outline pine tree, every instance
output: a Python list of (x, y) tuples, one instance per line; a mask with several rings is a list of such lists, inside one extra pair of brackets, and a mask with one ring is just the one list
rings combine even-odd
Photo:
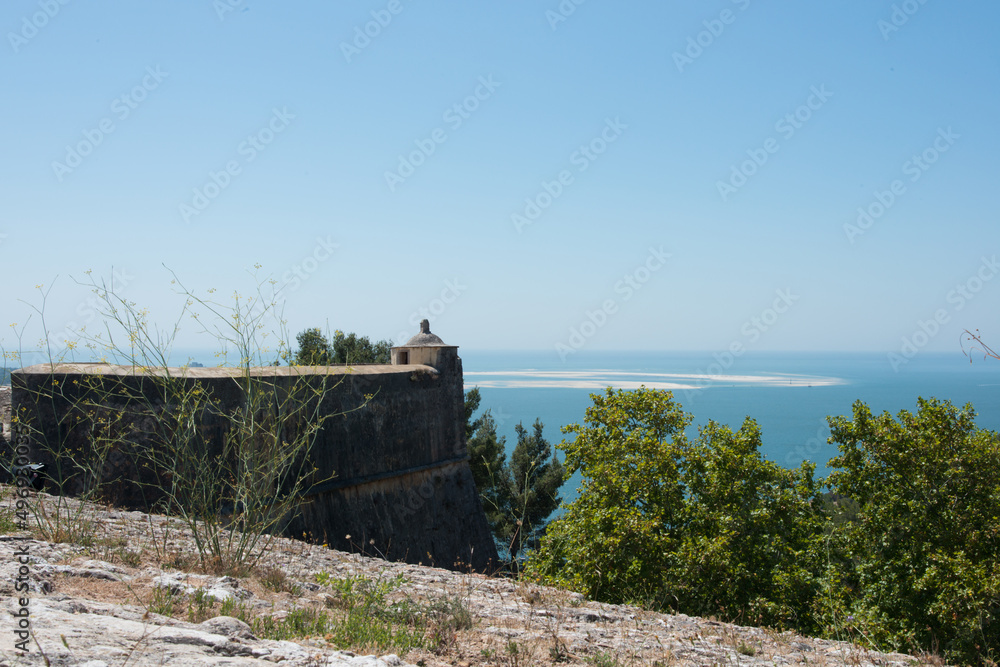
[(501, 554), (507, 554), (512, 567), (517, 567), (518, 557), (525, 547), (533, 548), (544, 531), (547, 519), (562, 501), (557, 492), (563, 481), (564, 468), (554, 454), (551, 445), (544, 439), (542, 422), (536, 419), (531, 434), (520, 422), (515, 428), (518, 440), (508, 462), (506, 452), (506, 439), (498, 434), (496, 421), (488, 409), (478, 419), (472, 419), (482, 400), (477, 387), (466, 393), (465, 410), (470, 465), (486, 516)]

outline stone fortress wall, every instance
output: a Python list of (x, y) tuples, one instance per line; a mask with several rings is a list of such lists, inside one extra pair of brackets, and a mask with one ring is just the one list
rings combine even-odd
[[(388, 559), (449, 568), (487, 570), (498, 557), (471, 474), (465, 440), (464, 392), (461, 361), (456, 347), (445, 345), (423, 322), (421, 333), (392, 351), (392, 364), (345, 367), (263, 367), (252, 371), (287, 387), (305, 376), (333, 376), (337, 386), (325, 394), (319, 411), (332, 417), (325, 422), (312, 449), (312, 459), (322, 480), (309, 489), (302, 513), (287, 528), (285, 533), (348, 551), (362, 551)], [(16, 439), (29, 447), (29, 459), (54, 467), (67, 461), (55, 461), (45, 442), (60, 442), (64, 451), (86, 446), (87, 428), (74, 432), (69, 408), (99, 381), (111, 378), (123, 391), (101, 395), (102, 406), (111, 411), (127, 411), (130, 395), (155, 404), (157, 387), (130, 368), (99, 364), (43, 364), (20, 369), (12, 374), (12, 404), (16, 414), (29, 414), (36, 425), (30, 437), (19, 433)], [(125, 451), (108, 457), (105, 479), (120, 504), (144, 510), (151, 500), (148, 473), (138, 469)], [(239, 405), (242, 393), (236, 382), (237, 370), (223, 368), (169, 369), (172, 377), (184, 375), (185, 382), (197, 383), (227, 405)], [(69, 492), (79, 492), (82, 486), (70, 483)], [(11, 461), (11, 446), (6, 446), (5, 461)], [(146, 487), (132, 483), (141, 478)], [(54, 396), (40, 402), (38, 396)]]
[(0, 451), (6, 451), (8, 434), (11, 420), (11, 388), (8, 386), (0, 386)]

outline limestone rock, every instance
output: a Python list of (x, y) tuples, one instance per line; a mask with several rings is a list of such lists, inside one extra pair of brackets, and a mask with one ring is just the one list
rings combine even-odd
[(165, 589), (170, 595), (181, 596), (194, 596), (200, 590), (205, 597), (220, 602), (224, 602), (231, 599), (245, 599), (251, 597), (251, 593), (240, 587), (238, 580), (232, 577), (208, 578), (188, 575), (181, 573), (172, 573), (153, 576), (153, 587)]
[[(31, 626), (50, 664), (62, 666), (265, 665), (356, 667), (402, 667), (418, 662), (430, 667), (512, 664), (573, 667), (616, 662), (624, 665), (659, 664), (689, 667), (716, 664), (751, 665), (855, 665), (859, 667), (911, 667), (941, 664), (940, 659), (871, 651), (851, 643), (821, 639), (676, 614), (662, 614), (622, 605), (597, 603), (571, 592), (509, 579), (368, 558), (286, 538), (275, 538), (260, 560), (264, 572), (282, 571), (289, 586), (265, 586), (262, 575), (234, 578), (176, 571), (147, 551), (136, 568), (110, 561), (92, 546), (47, 542), (22, 534), (0, 536), (0, 590), (0, 631), (9, 638), (0, 643), (0, 667), (47, 664), (34, 643), (28, 655), (13, 651), (11, 614), (18, 610), (14, 587), (21, 565), (8, 555), (25, 550)], [(220, 616), (196, 623), (192, 615), (209, 596), (192, 597), (198, 591), (223, 591), (240, 599), (231, 613), (278, 619), (296, 609), (311, 608), (333, 614), (341, 613), (343, 600), (328, 582), (392, 582), (389, 602), (405, 602), (412, 609), (460, 609), (472, 623), (453, 633), (435, 635), (448, 641), (431, 649), (412, 649), (402, 657), (346, 653), (317, 635), (284, 642), (261, 639), (241, 619)], [(70, 499), (69, 511), (89, 510), (107, 539), (127, 539), (131, 545), (168, 543), (181, 554), (196, 554), (192, 536), (172, 519), (82, 506)], [(152, 607), (159, 590), (174, 588), (179, 608)], [(9, 492), (0, 496), (0, 511), (9, 511), (12, 501)], [(221, 602), (208, 604), (208, 613), (223, 613)], [(175, 617), (161, 616), (153, 611), (170, 611)]]
[[(182, 622), (162, 623), (162, 617), (151, 617), (138, 608), (121, 605), (68, 605), (66, 600), (32, 598), (31, 618), (38, 644), (27, 654), (10, 651), (10, 642), (5, 642), (0, 652), (0, 667), (19, 665), (46, 665), (46, 657), (51, 665), (91, 666), (128, 664), (138, 667), (158, 665), (207, 665), (248, 666), (276, 662), (289, 667), (305, 667), (320, 664), (338, 667), (398, 667), (406, 664), (393, 655), (377, 658), (373, 656), (358, 657), (342, 652), (328, 652), (287, 641), (271, 641), (255, 639), (244, 622), (233, 618), (219, 617), (198, 625)], [(15, 610), (11, 599), (3, 605), (4, 616)]]
[(251, 640), (255, 638), (249, 625), (238, 619), (227, 616), (219, 616), (207, 620), (200, 624), (206, 631), (228, 637), (231, 639)]

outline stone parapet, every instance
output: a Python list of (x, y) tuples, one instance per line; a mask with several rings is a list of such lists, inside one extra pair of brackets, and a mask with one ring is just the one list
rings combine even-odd
[[(444, 372), (421, 364), (344, 367), (268, 367), (251, 369), (250, 375), (284, 392), (305, 383), (317, 386), (324, 381), (329, 387), (309, 410), (326, 417), (310, 451), (309, 467), (316, 469), (302, 514), (289, 525), (286, 532), (349, 549), (381, 554), (389, 559), (451, 567), (485, 568), (498, 559), (467, 461), (461, 360), (455, 355)], [(154, 506), (169, 480), (137, 455), (147, 434), (158, 432), (157, 415), (170, 408), (162, 390), (167, 380), (187, 391), (197, 387), (224, 409), (236, 409), (246, 400), (240, 368), (187, 368), (151, 369), (99, 364), (42, 364), (13, 372), (13, 408), (29, 441), (31, 460), (45, 464), (61, 478), (63, 492), (79, 495), (95, 477), (73, 473), (74, 452), (90, 452), (99, 420), (114, 417), (128, 423), (129, 442), (117, 442), (96, 473), (112, 501), (135, 510)], [(218, 447), (230, 427), (216, 410), (198, 416), (197, 428), (208, 448)]]

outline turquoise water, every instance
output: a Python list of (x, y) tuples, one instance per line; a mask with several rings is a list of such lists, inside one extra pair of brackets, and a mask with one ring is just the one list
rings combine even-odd
[[(918, 396), (947, 399), (960, 406), (970, 401), (977, 411), (977, 425), (1000, 432), (1000, 360), (975, 358), (973, 363), (959, 351), (948, 354), (919, 353), (895, 372), (884, 353), (747, 353), (735, 359), (717, 359), (710, 353), (620, 352), (576, 352), (564, 362), (553, 351), (479, 351), (460, 349), (465, 375), (465, 390), (480, 386), (483, 408), (491, 409), (510, 450), (515, 443), (514, 426), (521, 421), (527, 426), (539, 417), (545, 425), (545, 436), (554, 444), (561, 440), (560, 426), (583, 421), (585, 410), (591, 403), (590, 394), (609, 386), (628, 388), (642, 384), (673, 390), (675, 398), (694, 419), (688, 435), (697, 436), (697, 427), (712, 419), (737, 429), (747, 415), (753, 417), (761, 425), (764, 456), (787, 467), (798, 466), (804, 459), (816, 462), (818, 476), (828, 475), (827, 461), (836, 454), (836, 446), (827, 443), (826, 415), (850, 415), (852, 402), (862, 399), (875, 411), (915, 410)], [(218, 362), (211, 353), (204, 351), (178, 351), (178, 359), (194, 358), (211, 366)], [(565, 495), (571, 497), (572, 479)]]
[[(515, 442), (514, 428), (518, 421), (528, 425), (538, 418), (545, 424), (545, 436), (554, 444), (561, 440), (560, 426), (582, 421), (592, 393), (608, 385), (626, 388), (643, 384), (671, 389), (676, 399), (694, 418), (689, 435), (697, 436), (697, 427), (713, 420), (738, 428), (747, 415), (756, 419), (762, 430), (762, 454), (787, 467), (797, 466), (805, 459), (816, 463), (819, 477), (828, 474), (827, 461), (837, 453), (836, 445), (828, 444), (827, 415), (850, 415), (853, 402), (860, 399), (876, 412), (916, 411), (917, 397), (947, 399), (960, 406), (970, 401), (976, 409), (978, 426), (1000, 431), (1000, 361), (976, 358), (972, 364), (959, 352), (952, 354), (921, 353), (894, 372), (885, 354), (807, 353), (747, 354), (720, 364), (708, 353), (577, 352), (564, 363), (553, 352), (480, 352), (459, 350), (463, 360), (466, 390), (479, 385), (483, 399), (481, 407), (491, 409), (510, 450)], [(563, 491), (567, 500), (572, 498), (573, 479)]]

